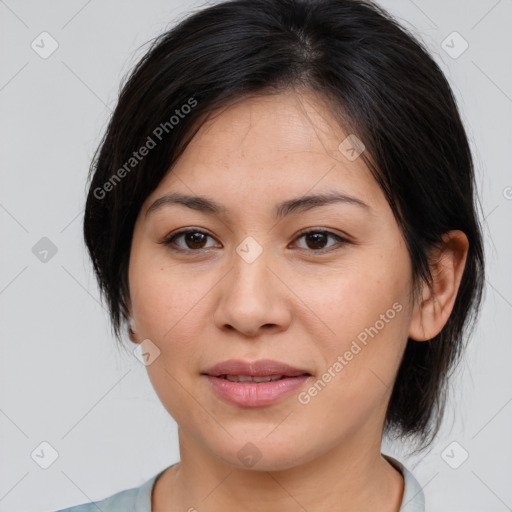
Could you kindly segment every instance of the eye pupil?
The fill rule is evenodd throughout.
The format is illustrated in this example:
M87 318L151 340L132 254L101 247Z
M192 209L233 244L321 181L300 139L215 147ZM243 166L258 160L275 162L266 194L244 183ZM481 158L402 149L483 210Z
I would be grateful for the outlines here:
M326 234L324 233L310 233L312 234L307 234L306 237L308 240L312 240L314 248L321 248L323 247L318 247L318 245L322 246L325 244Z
M204 233L196 232L190 232L192 233L188 233L184 236L186 236L187 245L191 246L195 248L200 248L202 247L202 241L204 244L205 235ZM195 247L197 246L195 244L199 245L199 247Z

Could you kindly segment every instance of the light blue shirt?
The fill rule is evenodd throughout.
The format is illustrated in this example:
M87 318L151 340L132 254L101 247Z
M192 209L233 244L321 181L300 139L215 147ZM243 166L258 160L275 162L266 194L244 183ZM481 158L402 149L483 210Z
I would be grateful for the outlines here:
M167 468L166 468L145 482L141 486L121 491L99 501L86 503L60 510L54 512L151 512L151 499L153 486L157 479ZM397 460L387 455L384 455L389 462L401 472L404 478L404 493L401 506L398 512L425 512L425 501L424 494L421 487L411 472L410 472Z

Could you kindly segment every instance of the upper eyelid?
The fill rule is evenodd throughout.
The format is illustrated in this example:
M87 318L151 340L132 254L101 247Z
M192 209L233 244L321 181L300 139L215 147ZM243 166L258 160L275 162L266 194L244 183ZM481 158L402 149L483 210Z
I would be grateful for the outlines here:
M180 237L190 233L201 233L215 240L215 237L206 231L205 231L201 229L192 228L188 228L188 229L179 230L165 237L163 241L164 245L168 240Z
M324 233L331 237L338 239L338 243L352 243L351 239L346 235L337 233L328 228L316 227L312 227L308 228L305 228L297 233L293 240L296 240L310 233ZM183 228L185 229L180 229L175 232L168 235L160 242L164 245L170 245L170 240L183 236L189 233L194 233L199 232L215 240L214 236L200 228ZM194 252L198 252L205 249L187 249L189 248L181 250ZM320 252L323 250L320 250L312 252Z

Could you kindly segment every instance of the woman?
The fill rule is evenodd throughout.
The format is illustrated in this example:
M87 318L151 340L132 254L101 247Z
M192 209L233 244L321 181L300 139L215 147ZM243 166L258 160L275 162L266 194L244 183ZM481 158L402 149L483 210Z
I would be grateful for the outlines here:
M103 500L66 509L71 512L102 511L246 510L371 511L425 511L422 487L402 463L380 452L383 435L417 442L420 450L430 445L442 418L447 376L462 352L470 321L476 318L484 279L482 239L475 206L472 156L453 94L442 72L420 43L377 5L361 0L233 0L200 10L157 39L125 83L106 133L93 162L84 223L85 240L120 343L124 325L138 348L158 397L178 425L181 462L168 467L137 488L122 491Z

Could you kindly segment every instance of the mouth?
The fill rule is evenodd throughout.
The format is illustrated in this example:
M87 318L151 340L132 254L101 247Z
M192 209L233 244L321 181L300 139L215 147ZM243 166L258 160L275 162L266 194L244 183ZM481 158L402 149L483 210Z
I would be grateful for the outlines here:
M263 359L252 362L247 362L242 360L232 359L217 364L201 373L213 377L223 378L235 382L266 382L307 375L311 377L311 373L307 369L303 369L278 361L267 359Z
M225 379L232 382L254 382L258 383L265 382L271 382L284 379L293 378L297 376L309 376L309 373L304 373L295 376L283 375L258 376L244 375L219 375L214 377Z
M302 386L313 375L305 369L293 367L285 363L271 360L260 360L253 362L247 362L240 360L230 360L217 364L201 374L206 376L216 394L224 400L240 407L257 407L269 405Z

